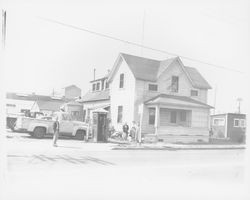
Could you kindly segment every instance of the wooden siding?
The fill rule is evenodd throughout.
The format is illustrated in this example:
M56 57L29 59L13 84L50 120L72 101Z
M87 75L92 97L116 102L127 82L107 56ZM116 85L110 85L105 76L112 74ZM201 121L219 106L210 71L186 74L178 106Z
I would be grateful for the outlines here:
M208 128L197 128L191 127L173 126L160 126L158 130L158 135L159 137L163 135L168 135L189 136L208 136L209 132Z
M122 61L119 68L114 76L114 77L110 86L110 92L111 114L111 118L112 124L116 130L122 130L122 126L126 121L131 128L132 122L134 119L134 106L135 84L135 80L134 76L127 65L125 61ZM117 118L118 106L123 106L123 112L122 123L117 123ZM124 75L124 88L119 88L120 74L123 73Z
M191 126L194 127L203 127L208 128L209 126L209 109L195 108L193 108L192 111L192 122Z

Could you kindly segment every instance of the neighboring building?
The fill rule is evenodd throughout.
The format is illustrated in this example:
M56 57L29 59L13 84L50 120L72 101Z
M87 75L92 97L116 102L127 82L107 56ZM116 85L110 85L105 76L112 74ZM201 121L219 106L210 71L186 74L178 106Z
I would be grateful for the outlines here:
M238 142L242 143L245 142L246 126L246 116L245 114L233 113L226 113L224 114L220 114L212 115L211 118L211 137L214 138L228 139L234 142Z
M66 99L73 99L77 98L81 96L81 89L75 85L71 85L64 88L64 95Z
M70 101L70 100L63 97L55 97L43 95L29 94L10 93L6 93L6 114L11 114L24 113L27 111L41 111L48 115L55 111L58 111L63 104Z
M82 98L78 100L78 102L83 103L84 114L84 118L85 122L88 118L92 118L92 111L96 110L97 109L104 109L109 112L110 106L110 102L109 85L107 82L107 80L108 76L105 76L105 77L91 81L90 84L91 84L91 88ZM108 119L110 116L108 112L108 114Z
M146 139L161 140L168 142L200 142L209 140L209 124L210 110L211 106L207 105L207 92L211 87L198 71L194 68L184 66L179 57L169 59L161 61L120 53L109 75L108 82L110 85L110 93L111 117L112 125L118 130L122 130L122 126L126 121L130 126L132 121L141 122L142 132Z
M63 106L65 102L61 100L53 100L55 99L47 101L41 100L35 101L35 102L31 109L31 112L40 112L44 113L45 116L49 116L53 114L54 112L59 111L62 106Z
M83 121L83 106L82 104L75 101L71 101L67 103L60 107L66 110L64 111L71 114L73 120L79 121Z

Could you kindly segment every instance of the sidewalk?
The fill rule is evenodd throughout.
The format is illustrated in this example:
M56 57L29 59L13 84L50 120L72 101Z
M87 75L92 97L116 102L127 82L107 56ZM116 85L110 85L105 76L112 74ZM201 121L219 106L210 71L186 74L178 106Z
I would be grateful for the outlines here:
M209 150L224 149L222 150L229 149L244 149L246 148L244 144L175 144L165 143L161 143L157 142L159 143L143 143L140 145L141 144L129 143L117 144L117 146L111 149L114 150L170 150L174 151L179 150Z

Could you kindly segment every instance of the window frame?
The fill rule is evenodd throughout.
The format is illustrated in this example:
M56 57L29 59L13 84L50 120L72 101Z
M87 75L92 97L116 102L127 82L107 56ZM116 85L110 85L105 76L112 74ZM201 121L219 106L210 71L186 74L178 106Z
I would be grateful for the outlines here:
M221 117L215 117L217 118L213 118L213 126L225 126L225 122L226 122L225 118ZM215 122L216 120L220 120L218 121L223 120L223 124L222 122L223 125L219 124L221 123L216 124Z
M193 90L193 88L190 92L190 95L194 97L199 95L199 91L197 90ZM195 95L191 92L196 92L198 94Z
M96 85L96 91L99 91L101 87L100 86L100 82L97 82Z
M240 127L245 128L246 126L246 119L241 119L240 122ZM244 123L242 127L242 121Z
M117 123L122 123L123 119L123 106L121 105L117 107Z
M96 91L96 83L93 83L92 86L92 91Z
M124 88L124 73L121 73L119 79L119 87L120 89Z
M157 92L158 90L158 84L154 84L150 83L148 85L148 91ZM155 86L156 88L156 90L155 90L151 88L150 90L150 86Z
M179 91L179 76L172 76L171 79L171 92L178 93ZM175 86L174 78L175 79L176 77L176 88L172 87Z
M232 127L239 128L245 128L246 126L246 119L244 119L234 118L234 126ZM238 121L238 125L236 127L235 122ZM244 123L242 126L242 121Z

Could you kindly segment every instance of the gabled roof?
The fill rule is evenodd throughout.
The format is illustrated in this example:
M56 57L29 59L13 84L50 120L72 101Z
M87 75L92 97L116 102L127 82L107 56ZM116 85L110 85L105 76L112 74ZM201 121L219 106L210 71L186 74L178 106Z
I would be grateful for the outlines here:
M124 59L130 68L136 79L146 80L149 81L156 81L157 79L157 75L160 64L160 61L146 58L121 53L121 55Z
M89 102L94 101L109 100L110 98L110 94L109 89L105 89L107 90L96 91L92 92L91 90L86 93L82 98L82 99L77 102Z
M173 99L178 100L185 102L187 102L200 105L208 108L213 108L213 107L209 105L202 102L198 101L186 96L169 95L167 94L160 94L158 95L157 95L154 97L144 102L146 104L147 104L154 101L155 100L159 98Z
M186 70L189 75L189 76L192 81L192 83L193 87L197 88L206 89L211 89L211 86L209 84L203 77L196 68L190 67L185 66L185 68Z
M178 61L180 65L190 82L194 88L207 89L211 89L211 87L208 83L202 76L195 68L187 67L184 66L181 61L179 57L176 57L168 59L162 61L131 55L123 53L120 53L116 62L111 72L110 76L108 80L111 80L113 75L114 75L119 64L119 58L123 58L125 62L126 62L133 74L136 79L138 79L152 82L156 82L159 77L174 61Z

